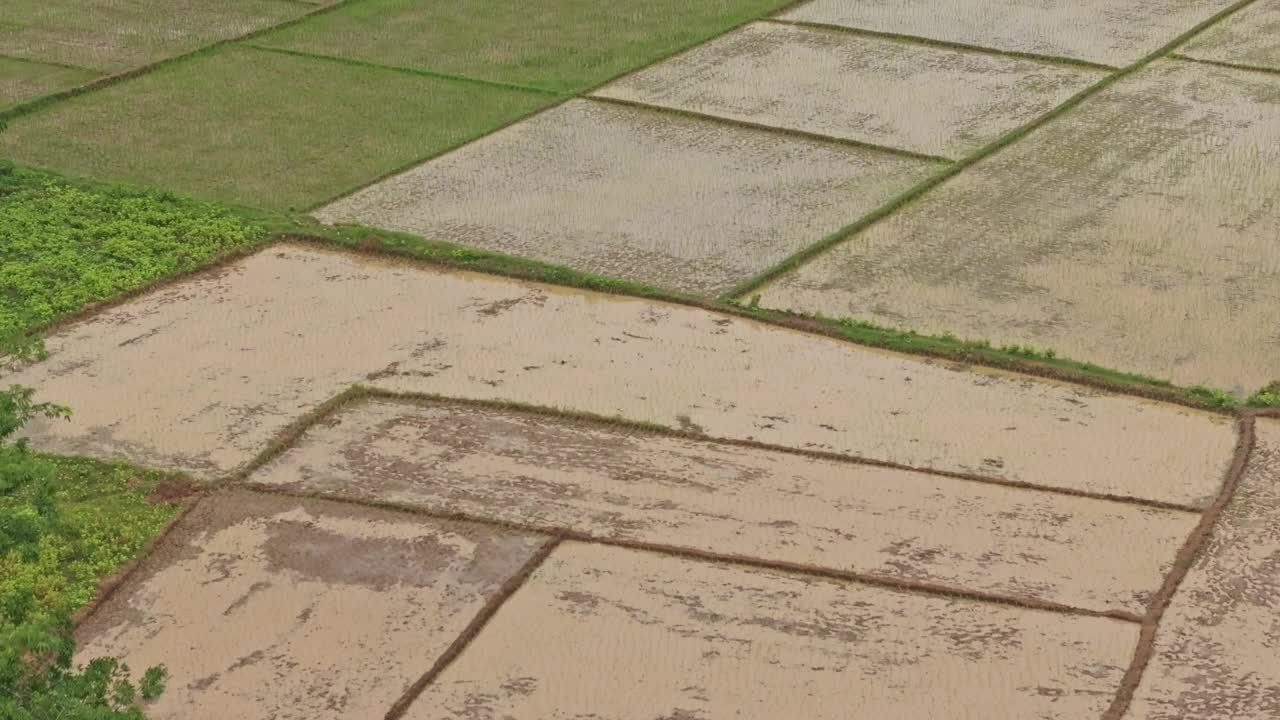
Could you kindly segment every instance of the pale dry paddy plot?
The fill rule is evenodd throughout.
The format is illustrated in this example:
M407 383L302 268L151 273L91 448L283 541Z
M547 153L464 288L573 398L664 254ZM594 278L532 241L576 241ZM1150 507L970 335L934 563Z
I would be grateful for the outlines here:
M325 223L356 223L403 231L674 289L710 294L721 292L833 232L936 171L940 163L818 140L782 137L766 131L589 100L573 100L321 208L314 215Z
M614 82L593 95L674 108L763 125L820 134L948 158L961 158L1045 113L1105 76L1102 71L912 44L830 30L769 23L754 23L672 59Z
M202 500L115 594L77 629L78 662L101 656L117 656L136 670L165 663L173 681L147 714L156 720L307 720L381 717L448 647L496 592L531 560L547 538L325 502L230 492Z
M1280 614L1277 610L1280 583L1280 419L1258 419L1256 445L1233 498L1213 529L1213 534L1167 609L1156 640L1154 657L1144 675L1128 717L1134 720L1272 720L1280 715Z
M1232 5L1234 0L1077 0L1070 2L1029 2L1022 0L837 0L811 0L779 15L782 19L835 25L873 31L901 34L1009 51L1070 58L1113 66L1126 66L1162 48L1180 35Z
M1180 54L1198 59L1252 66L1280 70L1280 0L1259 0L1212 27L1176 50Z
M602 717L612 720L652 720L656 718L710 718L844 720L854 717L900 720L924 718L1062 719L1096 718L1105 709L1131 657L1139 626L1111 619L1070 616L890 590L761 569L721 565L637 551L566 542L554 551L454 662L409 707L405 720Z
M311 429L298 445L248 478L261 486L402 505L528 527L565 528L597 539L651 544L936 585L1107 612L1142 614L1199 514L1005 487L915 472L684 439L510 411L436 403L424 405L376 400L347 409Z
M698 429L708 435L810 449L1099 494L1120 495L1201 507L1216 493L1235 444L1231 418L1009 374L878 352L837 341L680 306L465 274L446 273L291 246L277 246L210 273L126 303L56 332L48 341L50 358L0 380L40 388L41 398L75 405L71 421L39 421L29 426L36 446L53 451L114 457L216 477L249 462L282 428L354 382L365 382L385 389L521 402Z
M1247 394L1280 376L1280 203L1280 77L1173 60L1158 62L1108 88L1021 141L984 160L895 213L761 290L763 305L865 319L888 326L1055 349L1061 355L1169 379L1180 384L1205 384Z

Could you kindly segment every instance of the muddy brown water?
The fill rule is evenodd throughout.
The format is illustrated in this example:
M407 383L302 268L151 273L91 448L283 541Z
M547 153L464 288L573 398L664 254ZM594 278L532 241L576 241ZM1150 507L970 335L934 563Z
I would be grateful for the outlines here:
M656 718L713 718L839 720L855 717L901 720L922 718L1077 719L1100 716L1132 652L1138 626L1110 619L1076 617L893 591L759 569L719 565L631 550L567 543L559 546L458 658L409 708L405 720L476 717L497 718L607 717L611 720L652 720Z
M1270 720L1280 716L1280 616L1276 610L1280 597L1280 419L1257 419L1256 444L1237 491L1216 524L1210 539L1166 610L1156 640L1154 656L1146 670L1127 717L1136 720L1207 720L1226 717L1235 720Z
M71 421L37 421L28 428L36 446L54 451L125 458L147 465L185 469L204 477L219 477L249 462L280 430L355 382L392 390L524 403L691 428L713 435L1069 489L1201 506L1217 492L1235 444L1231 418L1055 382L881 352L821 337L681 306L466 274L447 273L300 247L277 246L213 272L120 305L52 335L49 360L0 379L39 388L40 397L75 406Z
M912 472L683 439L526 413L442 403L421 404L376 400L354 404L309 430L297 445L249 477L247 481L289 490L389 503L519 525L562 528L605 540L670 545L699 551L951 586L957 589L1045 601L1092 610L1142 614L1177 551L1199 519L1199 514L997 486Z
M172 679L160 699L146 710L154 720L299 720L379 717L435 662L503 583L522 568L547 538L315 500L298 500L236 491L202 500L114 595L77 629L78 663L99 656L119 657L139 673L153 664L165 664Z

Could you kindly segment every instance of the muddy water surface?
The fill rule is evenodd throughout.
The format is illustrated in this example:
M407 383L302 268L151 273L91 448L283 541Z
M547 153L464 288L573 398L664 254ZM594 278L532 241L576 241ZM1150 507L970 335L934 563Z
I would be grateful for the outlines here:
M113 597L77 629L78 661L103 655L120 657L138 671L162 662L172 678L163 697L146 712L157 720L299 720L379 717L428 669L500 586L529 560L545 538L338 504L233 492L203 500Z
M1200 59L1240 64L1280 70L1280 0L1257 0L1252 4L1212 27L1177 49L1178 53Z
M1036 484L1200 505L1216 493L1235 444L1232 421L1225 417L1061 384L879 352L842 342L680 306L469 275L444 273L303 248L279 245L213 274L127 303L60 332L49 341L50 359L2 380L40 388L42 398L75 405L71 422L35 422L29 429L39 447L219 475L254 457L281 429L351 383L468 398L508 400L683 427L711 435L855 455L916 466L975 473Z
M1133 652L1138 626L1116 620L1079 617L905 593L814 578L570 542L559 547L458 658L410 707L406 719L601 717L616 720L707 718L838 720L859 717L883 719L962 718L1073 720L1098 717L1107 705Z
M1120 610L1141 614L1200 515L965 481L924 474L688 440L530 414L438 403L420 404L374 401L352 406L310 430L298 445L250 477L249 481L289 489L400 504L499 521L568 529L602 539L671 545L707 552L865 573L1053 602L1100 611Z
M1280 419L1258 419L1257 445L1233 499L1214 528L1213 534L1165 613L1156 642L1156 654L1144 676L1128 717L1138 720L1208 720L1227 717L1236 720L1270 720L1280 716L1280 591Z

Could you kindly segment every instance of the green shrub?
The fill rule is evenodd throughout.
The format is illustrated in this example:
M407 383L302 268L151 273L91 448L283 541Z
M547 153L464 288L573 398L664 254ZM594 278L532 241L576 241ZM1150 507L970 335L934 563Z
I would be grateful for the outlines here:
M1266 385L1247 399L1246 404L1252 407L1280 407L1280 380Z
M226 254L258 242L267 236L267 230L215 205L180 199L168 193L135 191L116 188L86 190L0 160L0 338L42 327L91 303L107 300L146 286L168 276L198 269Z
M126 467L76 459L55 459L32 452L23 441L11 441L15 433L29 420L37 417L64 418L70 411L57 405L34 402L32 389L14 386L0 392L0 720L141 720L144 716L140 701L152 699L163 691L165 668L148 668L139 684L132 683L128 667L112 658L99 658L78 669L73 667L72 614L90 598L100 578L124 564L166 521L172 509L149 505L138 493L111 496L102 492L122 485ZM143 512L115 513L121 497L132 498ZM132 518L134 522L119 523L120 518ZM81 507L74 501L88 499Z

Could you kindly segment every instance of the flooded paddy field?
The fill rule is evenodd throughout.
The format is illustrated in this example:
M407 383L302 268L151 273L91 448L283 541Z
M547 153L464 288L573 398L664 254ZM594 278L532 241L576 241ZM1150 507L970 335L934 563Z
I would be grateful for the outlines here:
M0 156L33 168L0 170L0 300L51 277L59 322L0 323L44 335L45 355L0 366L0 386L28 387L75 412L45 416L0 394L0 422L45 458L115 460L116 497L137 484L137 505L174 498L173 522L109 574L75 616L76 661L117 656L136 674L164 663L166 692L143 703L148 719L477 720L591 717L603 720L1022 718L1065 720L1274 720L1278 715L1280 408L1280 334L1280 0L952 0L659 0L415 3L402 0L70 3L17 1L0 25ZM130 466L181 473L158 491L129 480ZM0 496L0 521L25 517L9 495ZM0 436L0 460L32 458ZM75 314L62 295L105 301Z

